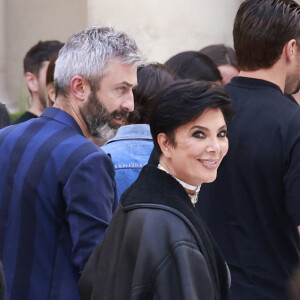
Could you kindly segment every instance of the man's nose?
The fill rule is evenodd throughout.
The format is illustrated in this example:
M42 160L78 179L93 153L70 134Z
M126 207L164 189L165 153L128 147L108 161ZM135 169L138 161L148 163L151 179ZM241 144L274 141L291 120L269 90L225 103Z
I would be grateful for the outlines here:
M127 112L132 112L134 109L134 98L132 90L128 93L124 99L124 101L123 101L121 106L122 110L129 111Z

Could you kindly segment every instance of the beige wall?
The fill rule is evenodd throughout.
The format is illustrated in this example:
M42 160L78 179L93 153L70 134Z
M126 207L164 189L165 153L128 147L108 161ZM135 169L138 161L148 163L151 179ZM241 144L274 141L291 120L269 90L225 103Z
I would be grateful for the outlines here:
M149 60L163 62L174 54L186 50L198 50L204 46L214 43L224 43L232 46L232 26L234 17L241 0L123 0L0 0L0 57L0 102L6 103L11 113L25 108L23 104L27 103L28 94L23 76L22 63L23 58L28 49L40 40L57 39L64 42L70 34L90 25L111 25L128 33L135 38L139 46Z
M224 43L232 46L232 30L233 22L238 6L243 1L237 0L139 0L116 0L112 1L108 0L88 0L88 21L89 25L103 24L113 26L128 33L134 37L141 49L150 61L155 61L164 62L171 56L181 51L190 50L199 50L206 45L214 43Z
M0 17L4 17L0 23L5 30L0 31L0 39L1 45L5 45L5 51L0 52L0 79L4 77L5 90L1 92L1 84L0 87L0 101L6 103L11 113L23 107L29 97L23 76L23 57L30 48L40 40L56 39L64 42L70 34L87 26L87 4L85 0L1 0L0 12Z

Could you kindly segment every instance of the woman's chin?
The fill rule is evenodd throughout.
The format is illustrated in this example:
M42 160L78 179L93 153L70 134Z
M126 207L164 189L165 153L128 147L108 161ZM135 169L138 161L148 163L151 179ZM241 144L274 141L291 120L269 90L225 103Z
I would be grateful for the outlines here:
M201 182L204 183L211 183L215 181L216 180L216 176L213 176L206 178Z

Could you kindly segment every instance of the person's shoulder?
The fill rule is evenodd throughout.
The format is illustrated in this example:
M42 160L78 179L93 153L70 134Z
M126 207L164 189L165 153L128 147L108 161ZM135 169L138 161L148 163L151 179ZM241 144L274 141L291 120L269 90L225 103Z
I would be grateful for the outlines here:
M122 165L130 167L136 165L143 166L147 163L153 148L153 142L146 140L119 140L121 141L116 141L103 146L101 148L104 152L110 155L113 161L117 168L122 167Z
M168 239L173 243L174 242L183 240L191 242L196 244L196 241L192 233L191 225L178 211L167 206L159 205L149 205L145 206L141 205L135 209L128 211L129 217L133 220L135 220L135 225L138 228L143 228L143 233L152 235L154 231L155 232L160 232L159 236Z
M109 153L116 151L118 152L120 150L120 146L122 146L122 141L113 141L108 143L107 143L100 147L104 152Z
M110 196L105 194L105 190L108 186L109 182L114 180L114 167L112 162L109 156L96 146L96 149L93 144L88 143L82 144L68 152L68 154L63 156L58 150L54 158L55 161L60 162L59 164L64 166L63 171L64 178L74 178L71 180L80 180L77 182L83 182L82 180L95 183L90 188L89 192L91 193L96 190L103 190L105 198ZM107 178L104 180L102 179Z
M82 153L85 157L89 156L98 158L100 157L106 159L110 159L108 155L98 146L80 134L75 134L77 135L72 136L69 140L64 143L64 147L72 147L78 154Z
M13 122L13 124L17 124L22 123L31 119L36 118L38 117L32 113L28 111L27 111L23 113L18 119Z
M51 154L52 158L56 161L65 161L65 164L70 168L76 170L77 168L82 169L92 169L96 172L100 170L104 166L108 168L109 170L113 169L112 163L110 157L102 150L96 145L82 135L78 133L73 133L71 136L59 137L57 133L55 136L55 140L50 142L48 147L55 147Z
M281 123L281 124L289 127L292 126L297 126L298 129L300 129L300 107L298 104L291 101L286 97L287 96L283 94L279 96L276 100L278 100L274 104L273 110L277 112L277 114L274 114L274 118L276 118L276 121ZM281 117L276 117L279 115Z
M8 141L10 141L14 143L15 140L20 139L28 139L29 135L28 134L29 132L25 129L27 129L30 123L33 119L27 121L16 124L13 124L0 129L0 138L2 139L4 138ZM31 135L34 135L37 133L33 134L33 132L31 132Z
M241 101L244 103L255 105L260 101L261 104L271 102L273 103L279 100L280 102L284 98L286 98L286 96L282 94L282 92L279 86L269 81L261 79L246 77L234 77L231 82L225 85L224 86L233 101ZM246 102L246 100L251 100L251 102Z

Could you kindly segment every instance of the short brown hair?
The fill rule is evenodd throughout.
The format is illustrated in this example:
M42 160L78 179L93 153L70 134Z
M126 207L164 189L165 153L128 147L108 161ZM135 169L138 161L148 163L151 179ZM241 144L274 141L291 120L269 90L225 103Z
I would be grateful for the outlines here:
M241 5L238 11L235 19L233 32L234 44L238 65L241 70L252 71L269 68L275 64L279 58L286 43L292 39L300 40L300 7L294 0L246 0Z

